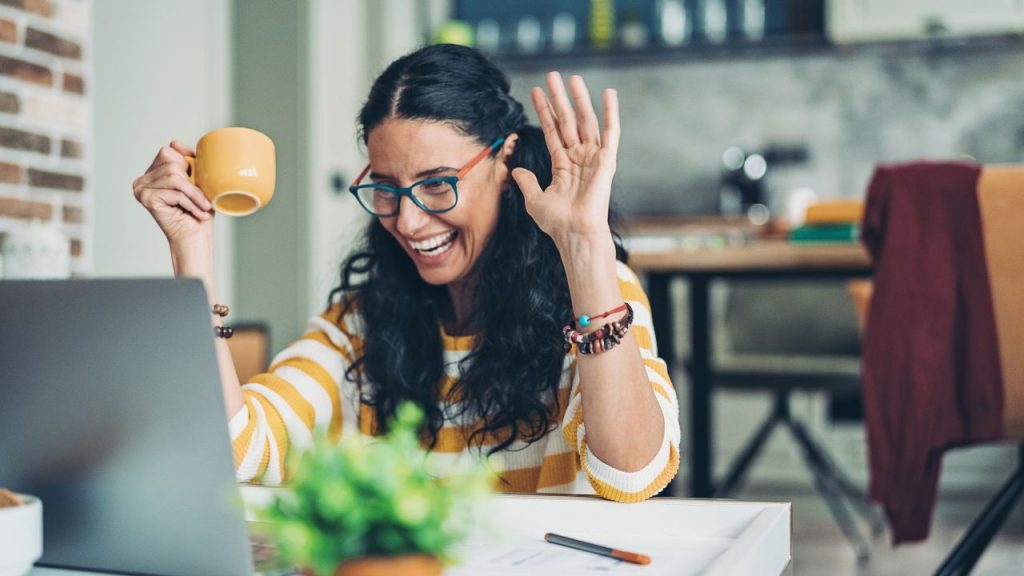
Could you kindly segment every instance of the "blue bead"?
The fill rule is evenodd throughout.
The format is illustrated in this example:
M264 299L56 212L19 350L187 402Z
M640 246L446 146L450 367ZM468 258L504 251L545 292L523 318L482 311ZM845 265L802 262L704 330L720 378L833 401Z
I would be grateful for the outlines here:
M589 326L590 322L590 317L587 315L582 315L579 319L579 324L581 327L585 327Z

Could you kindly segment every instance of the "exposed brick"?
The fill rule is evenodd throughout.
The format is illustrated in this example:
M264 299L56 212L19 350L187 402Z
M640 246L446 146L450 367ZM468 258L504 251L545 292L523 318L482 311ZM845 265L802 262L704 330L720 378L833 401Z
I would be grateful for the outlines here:
M78 257L82 255L82 241L78 239L72 239L70 243L70 252L73 257Z
M80 45L59 36L30 27L26 30L25 42L25 46L60 56L68 58L80 60L82 56L82 50Z
M0 75L14 76L23 80L46 86L52 86L53 82L53 75L51 70L46 67L24 61L19 59L0 56Z
M0 112L18 113L20 109L18 96L16 94L5 92L0 92Z
M0 162L0 182L7 183L19 183L22 181L23 175L22 167L20 165L4 162Z
M10 20L4 19L0 19L0 41L11 43L17 43L18 39L16 23Z
M65 92L71 92L79 94L84 94L84 79L80 76L68 73L63 73L63 87Z
M52 16L53 12L53 4L52 0L0 0L0 4L14 7L43 16L48 18Z
M74 206L65 205L63 208L63 222L68 223L82 223L84 220L84 212L82 208Z
M52 20L58 29L64 30L87 31L92 28L92 2L81 0L65 1L55 3L54 10L54 14Z
M80 158L82 155L82 148L81 143L72 140L64 139L61 142L61 156L68 158Z
M73 191L80 191L84 189L84 179L82 176L41 170L29 167L28 172L29 186L59 189Z
M0 215L14 218L25 219L33 219L48 220L52 218L53 210L53 206L48 203L26 200L15 198L0 198Z
M45 136L33 133L23 131L12 128L0 127L0 146L10 148L33 151L45 154L49 154L51 150L51 142L49 138Z
M84 98L72 97L67 93L50 90L30 90L21 95L21 117L28 119L37 120L43 125L52 126L64 125L65 127L81 129L84 133L87 129L88 104ZM54 144L58 144L55 139Z

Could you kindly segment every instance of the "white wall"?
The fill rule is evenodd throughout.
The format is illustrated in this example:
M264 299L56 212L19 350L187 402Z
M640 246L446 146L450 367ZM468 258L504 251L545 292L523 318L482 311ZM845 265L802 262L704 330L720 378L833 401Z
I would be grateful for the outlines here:
M94 272L98 276L156 276L172 274L166 242L154 222L132 196L131 182L146 170L159 148L174 138L193 145L204 132L231 124L231 0L178 0L174 1L102 0L93 3L95 182ZM232 257L230 222L225 217L217 218L217 271L219 296L225 301L232 301L231 263Z
M347 26L347 34L337 34L346 22L367 22L367 3L351 0L312 0L308 14L310 35L309 146L308 162L310 195L308 218L309 248L309 278L306 310L310 315L322 312L329 292L339 282L339 265L366 224L368 217L345 188L364 165L366 158L357 141L356 118L370 87L371 76L377 72L369 61L365 25ZM339 191L332 185L335 175L341 176L343 188Z

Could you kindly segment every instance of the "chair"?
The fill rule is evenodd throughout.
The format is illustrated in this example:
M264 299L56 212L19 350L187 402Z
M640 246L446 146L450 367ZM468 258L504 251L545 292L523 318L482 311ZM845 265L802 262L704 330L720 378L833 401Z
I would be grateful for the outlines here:
M264 324L260 323L234 324L234 334L231 338L226 340L231 354L240 383L244 384L253 376L265 372L269 366L269 328Z
M956 163L917 163L878 167L871 184L864 226L865 242L876 261L874 290L871 295L864 342L865 415L867 419L872 466L872 496L884 504L893 522L894 542L926 538L930 516L920 504L933 504L942 451L952 447L1024 438L1024 290L1024 238L1019 231L1024 215L1024 167L1004 166L981 167ZM1020 444L1018 468L987 505L935 573L942 576L970 573L1024 491L1024 444ZM888 444L895 421L899 424L900 443ZM928 406L928 422L936 429L921 425L922 406ZM904 493L922 502L906 504Z
M842 284L827 281L810 284L805 282L763 285L747 282L730 286L715 305L723 309L715 316L725 325L716 331L715 387L770 393L773 399L771 411L736 456L716 490L715 497L729 497L736 493L776 427L783 426L800 448L805 463L814 478L814 484L859 560L864 562L869 557L869 546L853 515L858 515L869 524L871 535L876 536L884 530L884 521L863 492L839 467L805 424L790 409L791 397L798 392L835 395L853 394L859 397L860 385L859 337L853 308ZM781 317L790 321L779 323Z

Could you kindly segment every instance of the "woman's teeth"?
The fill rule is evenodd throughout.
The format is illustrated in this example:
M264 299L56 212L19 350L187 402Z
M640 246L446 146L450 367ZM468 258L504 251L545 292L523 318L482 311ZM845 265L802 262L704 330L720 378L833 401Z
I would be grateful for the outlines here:
M448 250L453 244L454 239L457 235L457 231L453 230L451 231L422 241L416 242L410 241L410 246L419 253L428 256L436 256Z

